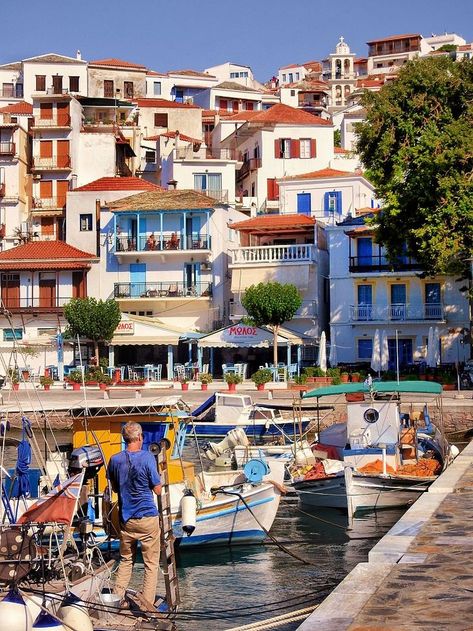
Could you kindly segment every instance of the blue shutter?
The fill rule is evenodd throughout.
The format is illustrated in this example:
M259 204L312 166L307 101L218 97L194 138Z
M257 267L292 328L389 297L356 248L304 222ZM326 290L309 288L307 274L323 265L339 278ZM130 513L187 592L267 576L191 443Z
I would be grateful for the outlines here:
M341 191L337 191L336 194L336 213L337 211L340 215L342 212L342 193Z
M297 213L301 214L310 215L311 213L311 193L297 193Z
M330 202L330 194L331 193L328 192L324 193L324 214L328 215L329 214Z
M134 297L138 297L145 293L146 289L146 264L130 264L130 281L131 285L130 290L130 295Z

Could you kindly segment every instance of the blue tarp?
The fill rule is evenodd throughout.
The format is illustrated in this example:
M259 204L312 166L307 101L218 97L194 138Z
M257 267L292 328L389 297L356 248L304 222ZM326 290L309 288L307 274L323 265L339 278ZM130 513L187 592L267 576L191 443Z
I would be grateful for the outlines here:
M199 416L209 409L215 404L216 400L216 395L212 394L208 399L203 402L200 406L191 412L191 416L193 417L197 417Z

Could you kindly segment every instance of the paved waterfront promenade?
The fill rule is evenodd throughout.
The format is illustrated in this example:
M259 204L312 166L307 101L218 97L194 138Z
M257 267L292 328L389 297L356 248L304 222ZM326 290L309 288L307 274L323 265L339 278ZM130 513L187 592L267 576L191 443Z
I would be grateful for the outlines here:
M462 631L473 630L473 441L463 451L454 462L371 551L368 563L360 563L300 627L298 631L389 631L436 630Z

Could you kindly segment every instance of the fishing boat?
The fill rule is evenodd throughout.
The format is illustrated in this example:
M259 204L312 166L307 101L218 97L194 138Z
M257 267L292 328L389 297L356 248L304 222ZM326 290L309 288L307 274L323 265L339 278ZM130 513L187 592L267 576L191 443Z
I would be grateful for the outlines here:
M260 406L253 403L251 396L245 395L215 392L197 408L191 412L196 434L200 438L207 438L223 437L231 430L235 428L242 428L250 436L256 439L274 436L292 436L302 428L302 432L306 430L311 420L308 416L301 418L300 423L296 429L293 419L283 417L278 409Z
M162 411L154 420L127 415L126 420L135 420L141 424L144 438L143 449L153 449L164 441L169 482L170 509L176 546L183 548L199 545L211 545L261 542L266 536L272 525L278 509L284 478L284 462L269 465L261 459L250 460L243 469L223 471L205 471L202 461L199 471L194 463L182 459L185 441L190 439L191 418L179 407L170 406L167 412ZM106 460L123 448L121 433L125 418L110 416L92 420L100 440L101 446ZM109 506L104 509L97 505L94 532L99 541L105 539L107 533L118 534L118 516L117 497L111 496ZM93 460L93 455L89 456L90 446L81 419L75 419L73 427L73 442L76 453L83 452L85 459ZM98 473L97 497L102 497L107 487L104 470Z
M442 385L432 382L403 381L399 382L374 382L370 384L343 384L321 388L305 394L307 398L316 397L318 401L326 397L342 397L347 411L347 421L319 431L318 442L311 446L317 463L294 468L292 472L293 485L302 504L314 506L344 508L352 515L360 511L409 506L420 496L450 463L458 450L448 444L443 432L442 413ZM438 425L433 424L430 409L435 409ZM401 400L404 394L407 400Z

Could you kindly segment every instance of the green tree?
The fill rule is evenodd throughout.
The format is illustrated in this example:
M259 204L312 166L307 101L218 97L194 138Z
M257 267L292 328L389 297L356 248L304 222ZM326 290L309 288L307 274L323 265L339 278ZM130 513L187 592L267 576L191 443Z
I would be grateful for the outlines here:
M279 329L282 324L292 319L296 312L302 304L302 299L296 286L292 284L281 284L277 282L269 282L249 286L246 290L242 298L242 304L252 321L258 326L271 326L274 335L273 350L273 358L275 367L278 362L278 353L277 338Z
M64 334L68 337L74 337L85 338L93 341L97 366L99 366L99 342L110 342L117 327L121 319L121 313L118 304L115 300L111 299L104 301L93 298L74 298L65 306L64 311L65 317L68 323L68 327Z
M467 60L458 64L448 57L419 59L408 63L400 70L398 79L387 84L377 93L367 92L362 96L362 104L366 110L366 121L359 125L357 149L379 196L383 201L383 209L376 221L377 240L385 245L391 259L406 253L416 258L427 273L458 272L467 273L467 260L473 250L473 63Z
M334 146L337 147L341 147L341 131L338 129L337 128L334 132Z

